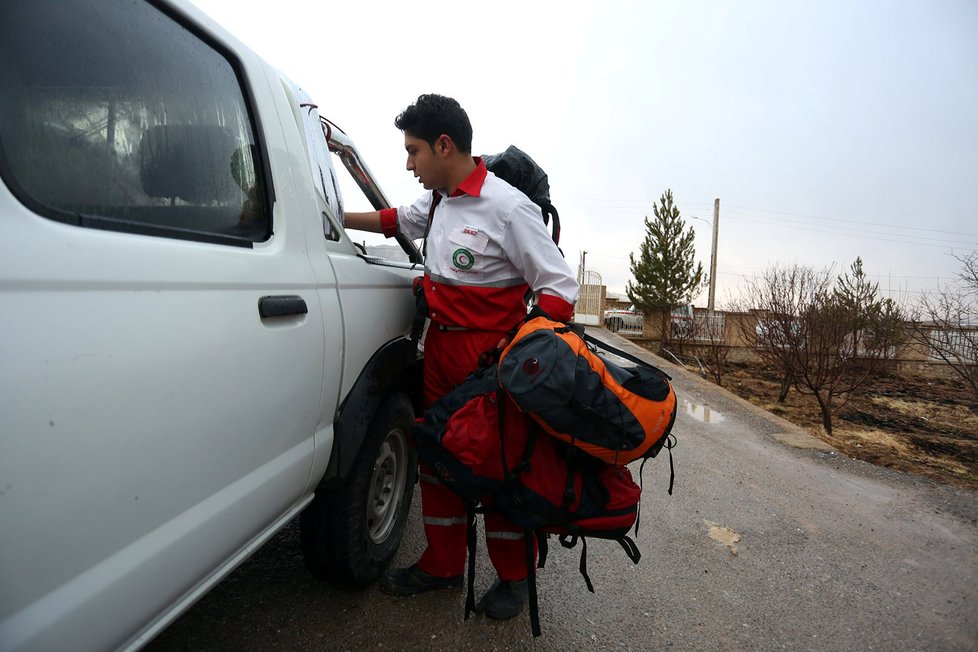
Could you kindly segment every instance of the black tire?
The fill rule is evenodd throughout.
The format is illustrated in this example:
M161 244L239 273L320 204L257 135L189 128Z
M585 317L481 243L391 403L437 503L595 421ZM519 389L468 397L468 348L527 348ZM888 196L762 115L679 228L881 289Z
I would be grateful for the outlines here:
M409 444L409 436L415 422L410 400L400 393L386 398L371 423L357 459L344 485L334 490L317 492L315 499L300 515L300 539L307 568L316 577L349 585L365 585L375 581L392 560L400 542L408 515L417 474L416 454Z

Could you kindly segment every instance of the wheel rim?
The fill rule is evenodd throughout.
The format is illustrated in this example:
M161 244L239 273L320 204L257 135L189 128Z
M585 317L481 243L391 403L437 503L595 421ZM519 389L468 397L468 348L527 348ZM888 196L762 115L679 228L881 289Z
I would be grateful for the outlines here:
M395 526L401 501L404 494L408 455L406 435L399 429L391 429L381 446L374 464L367 501L367 529L370 540L377 544L384 542Z

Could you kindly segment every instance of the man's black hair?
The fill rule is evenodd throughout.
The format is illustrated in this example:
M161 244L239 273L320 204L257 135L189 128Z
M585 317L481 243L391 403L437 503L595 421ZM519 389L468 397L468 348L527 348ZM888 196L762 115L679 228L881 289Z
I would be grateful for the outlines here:
M436 94L421 94L415 103L407 107L395 120L395 126L406 134L426 141L432 148L440 135L447 134L461 153L471 154L472 128L468 116L457 101L452 98Z

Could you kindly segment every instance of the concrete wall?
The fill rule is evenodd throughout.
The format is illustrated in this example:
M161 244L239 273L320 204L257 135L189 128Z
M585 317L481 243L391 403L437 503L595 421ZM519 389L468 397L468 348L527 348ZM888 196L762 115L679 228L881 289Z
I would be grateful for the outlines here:
M758 318L757 313L715 311L724 315L725 324L724 333L724 345L731 347L727 360L734 362L759 361L758 355L749 347L744 334L745 329L749 332L755 328ZM944 362L931 357L926 347L916 343L910 343L896 360L898 369L906 373L915 373L932 378L957 378L955 372ZM654 351L658 351L661 338L661 322L662 312L644 312L643 332L639 335L622 334L645 348ZM698 346L709 346L709 342L686 340L684 344ZM707 314L706 309L694 308L694 319ZM667 348L674 349L680 342L671 339L671 346L667 342Z

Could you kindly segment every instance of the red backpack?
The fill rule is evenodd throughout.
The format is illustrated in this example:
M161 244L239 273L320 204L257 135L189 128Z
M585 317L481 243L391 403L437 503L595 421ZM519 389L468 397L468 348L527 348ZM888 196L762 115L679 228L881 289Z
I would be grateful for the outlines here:
M569 548L582 543L581 571L589 591L595 591L586 568L587 537L616 540L635 564L642 555L628 534L634 525L637 529L641 491L627 467L591 454L579 445L584 439L576 435L567 437L554 436L534 412L527 413L510 394L499 372L509 368L505 359L526 361L534 357L537 364L551 364L539 356L520 358L521 348L510 346L497 365L490 354L486 364L427 410L423 423L415 429L415 446L419 457L450 488L465 500L469 513L468 595L466 601L466 619L474 607L475 534L473 514L491 510L501 513L510 523L525 530L530 616L534 636L540 635L532 546L535 538L540 552L537 567L542 567L546 560L548 535L556 535L562 546ZM662 435L653 443L642 446L645 457L653 457L664 447L669 450L672 471L671 449L676 441L668 436L674 414L675 396L668 384L668 376L653 375L655 384L665 383L674 409ZM671 495L673 479L671 474L669 489Z

